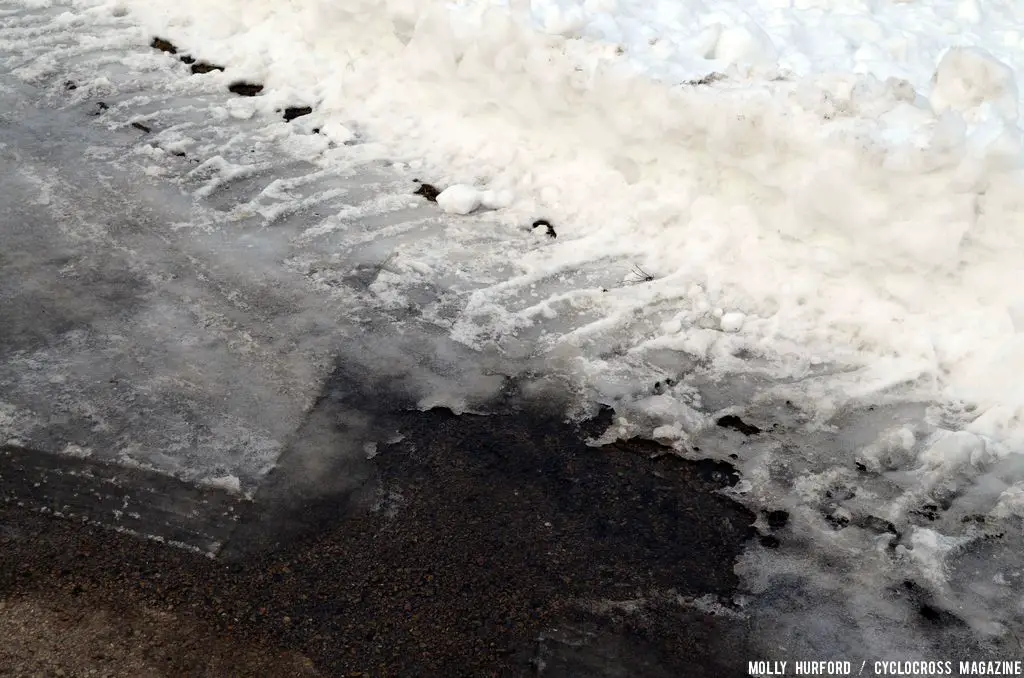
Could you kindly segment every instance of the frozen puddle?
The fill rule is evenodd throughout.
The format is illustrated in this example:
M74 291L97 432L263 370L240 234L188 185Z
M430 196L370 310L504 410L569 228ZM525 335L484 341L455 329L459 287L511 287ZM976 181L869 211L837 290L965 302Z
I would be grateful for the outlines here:
M1024 514L1017 393L1006 377L1020 352L1012 329L1018 296L1004 284L1019 269L1015 182L1005 146L981 146L974 128L922 110L910 84L870 82L840 107L828 85L762 75L682 92L628 78L599 59L592 72L572 68L605 48L574 38L536 37L498 12L482 19L508 49L457 34L460 56L436 54L429 39L444 28L444 12L409 18L368 12L361 36L324 6L274 10L254 4L249 34L226 14L220 23L188 20L189 2L164 17L143 16L178 44L178 55L153 48L131 2L20 3L0 1L0 207L4 212L0 311L8 321L0 333L0 436L7 445L135 466L251 496L295 437L338 358L410 395L410 406L482 411L511 376L526 384L523 396L568 395L567 417L579 420L612 405L617 418L594 445L636 436L655 438L681 455L727 460L743 472L731 496L762 512L760 537L738 564L750 597L735 601L758 629L767 655L932 658L975 641L1014 650L1022 619L1021 519ZM471 183L491 193L450 192L439 206L458 214L482 198L486 208L459 217L413 193L416 179L444 186ZM931 145L887 147L878 141L907 128L926 129ZM609 94L618 88L645 108L617 110ZM183 56L225 68L194 75ZM228 93L238 83L265 85L254 97ZM343 34L328 39L314 28L332 20ZM821 135L801 138L788 130L814 123ZM287 109L309 106L310 112L286 122ZM520 96L501 99L501 78Z

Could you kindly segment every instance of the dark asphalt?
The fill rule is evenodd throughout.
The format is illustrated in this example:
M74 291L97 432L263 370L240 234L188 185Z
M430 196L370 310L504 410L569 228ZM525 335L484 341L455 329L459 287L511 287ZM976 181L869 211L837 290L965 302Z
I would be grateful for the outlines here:
M217 559L83 522L110 509L82 501L74 518L55 519L39 512L39 503L95 487L98 477L117 476L125 493L162 498L136 507L151 522L132 528L156 533L173 527L181 541L223 530L234 509L225 493L210 489L208 506L195 487L101 466L85 474L87 462L10 450L0 458L0 489L7 500L0 510L0 598L31 598L106 610L128 619L140 609L174 610L183 630L160 664L169 676L208 675L210 656L244 650L257 653L224 675L269 675L281 672L281 657L304 657L321 676L725 676L745 674L745 626L728 608L736 580L731 565L752 530L753 515L714 492L736 478L726 465L688 462L659 454L651 443L633 442L597 450L583 443L600 425L570 426L511 395L490 416L454 415L446 410L414 411L380 384L354 389L352 376L339 369L279 466L254 501L238 505L240 520ZM405 438L368 455L308 458L300 441L326 427L341 437L356 414L361 428L399 429ZM28 470L46 465L80 471L34 497L25 488ZM692 604L700 596L725 608ZM295 676L314 669L293 662ZM137 491L161 483L159 492Z

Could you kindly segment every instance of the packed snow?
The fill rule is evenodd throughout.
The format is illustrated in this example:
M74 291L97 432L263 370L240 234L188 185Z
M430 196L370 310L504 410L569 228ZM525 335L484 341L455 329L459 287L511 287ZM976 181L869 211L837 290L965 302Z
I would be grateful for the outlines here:
M981 635L1003 637L1019 628L1023 584L1018 557L1024 488L1024 385L1024 295L1018 283L1024 249L1020 92L1024 63L1024 14L1013 0L751 0L423 1L413 0L179 1L73 0L66 24L112 13L138 22L140 46L155 34L228 70L197 76L224 85L241 80L265 84L259 97L232 100L214 121L262 119L281 152L323 168L385 160L397 172L437 185L446 227L440 238L389 241L386 266L367 288L381 307L413 306L451 339L477 351L493 351L565 378L578 391L580 415L595 401L614 405L618 419L596 443L632 436L653 437L685 455L728 458L743 471L735 496L757 507L786 507L794 532L829 552L829 572L790 551L752 548L739 568L756 593L814 571L818 597L861 620L898 618L893 600L838 594L912 576L929 589L930 603L956 611ZM309 227L302 237L352 245L365 236L350 224L383 208L380 202L352 207ZM254 170L214 155L193 169L198 199ZM713 424L718 416L736 411L772 435L723 437ZM269 222L300 206L284 187L260 212ZM914 642L881 636L864 620L861 634L886 649L905 653ZM276 112L294 104L314 107L309 123L284 125ZM43 77L53 65L42 57L14 69L25 80ZM530 227L538 218L550 221L557 238ZM823 603L812 615L839 625ZM422 297L423 288L446 290L433 299ZM766 594L757 605L784 605Z

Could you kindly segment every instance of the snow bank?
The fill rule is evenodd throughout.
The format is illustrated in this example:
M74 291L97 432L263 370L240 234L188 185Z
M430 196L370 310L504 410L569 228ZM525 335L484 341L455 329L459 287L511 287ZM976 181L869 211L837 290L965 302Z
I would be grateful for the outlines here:
M827 73L789 82L737 77L713 87L671 88L636 76L606 44L563 36L601 32L606 39L631 41L650 17L636 5L631 19L614 23L593 2L578 10L551 5L541 13L546 34L529 29L539 10L528 16L488 3L327 3L205 3L187 0L170 5L128 2L152 28L215 61L231 65L232 78L251 77L266 83L267 93L251 104L270 112L301 94L318 98L318 114L344 135L351 120L391 158L414 163L455 185L441 198L442 209L464 215L481 205L474 183L517 197L499 218L528 221L541 212L560 223L559 243L523 254L523 279L477 292L454 332L472 346L492 336L495 322L508 332L530 323L507 297L529 282L607 257L634 260L657 279L643 291L633 288L595 299L590 313L614 319L656 302L673 304L673 330L659 338L679 342L710 313L730 338L716 338L711 347L768 349L776 353L775 376L802 374L810 359L858 366L886 364L885 375L865 370L861 397L900 382L975 401L982 412L1006 407L1004 419L1024 412L1024 392L1002 378L1007 361L1023 360L1014 319L1024 300L1013 283L1020 267L1021 230L1017 228L1019 137L1015 122L1017 93L1009 69L981 50L954 48L930 67L936 80L928 101L904 81ZM763 61L780 41L722 4L695 22L718 27L711 51L718 54L724 41L735 60ZM601 328L565 326L550 342L585 346ZM664 32L645 43L686 32L678 14L649 24ZM999 113L992 119L976 115L980 107ZM630 338L635 348L654 336Z

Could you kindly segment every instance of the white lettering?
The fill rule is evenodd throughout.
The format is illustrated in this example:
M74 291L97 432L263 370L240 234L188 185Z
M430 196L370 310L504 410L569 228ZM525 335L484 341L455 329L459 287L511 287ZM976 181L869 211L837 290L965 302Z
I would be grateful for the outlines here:
M874 675L883 676L952 675L953 665L951 661L943 660L941 661L877 661L873 663Z
M787 661L753 661L748 663L748 674L752 676L764 676L785 675Z
M796 661L794 667L796 675L849 675L852 671L852 664L848 661Z
M1012 661L959 661L959 671L961 675L1021 675L1024 670L1024 664L1019 660Z

